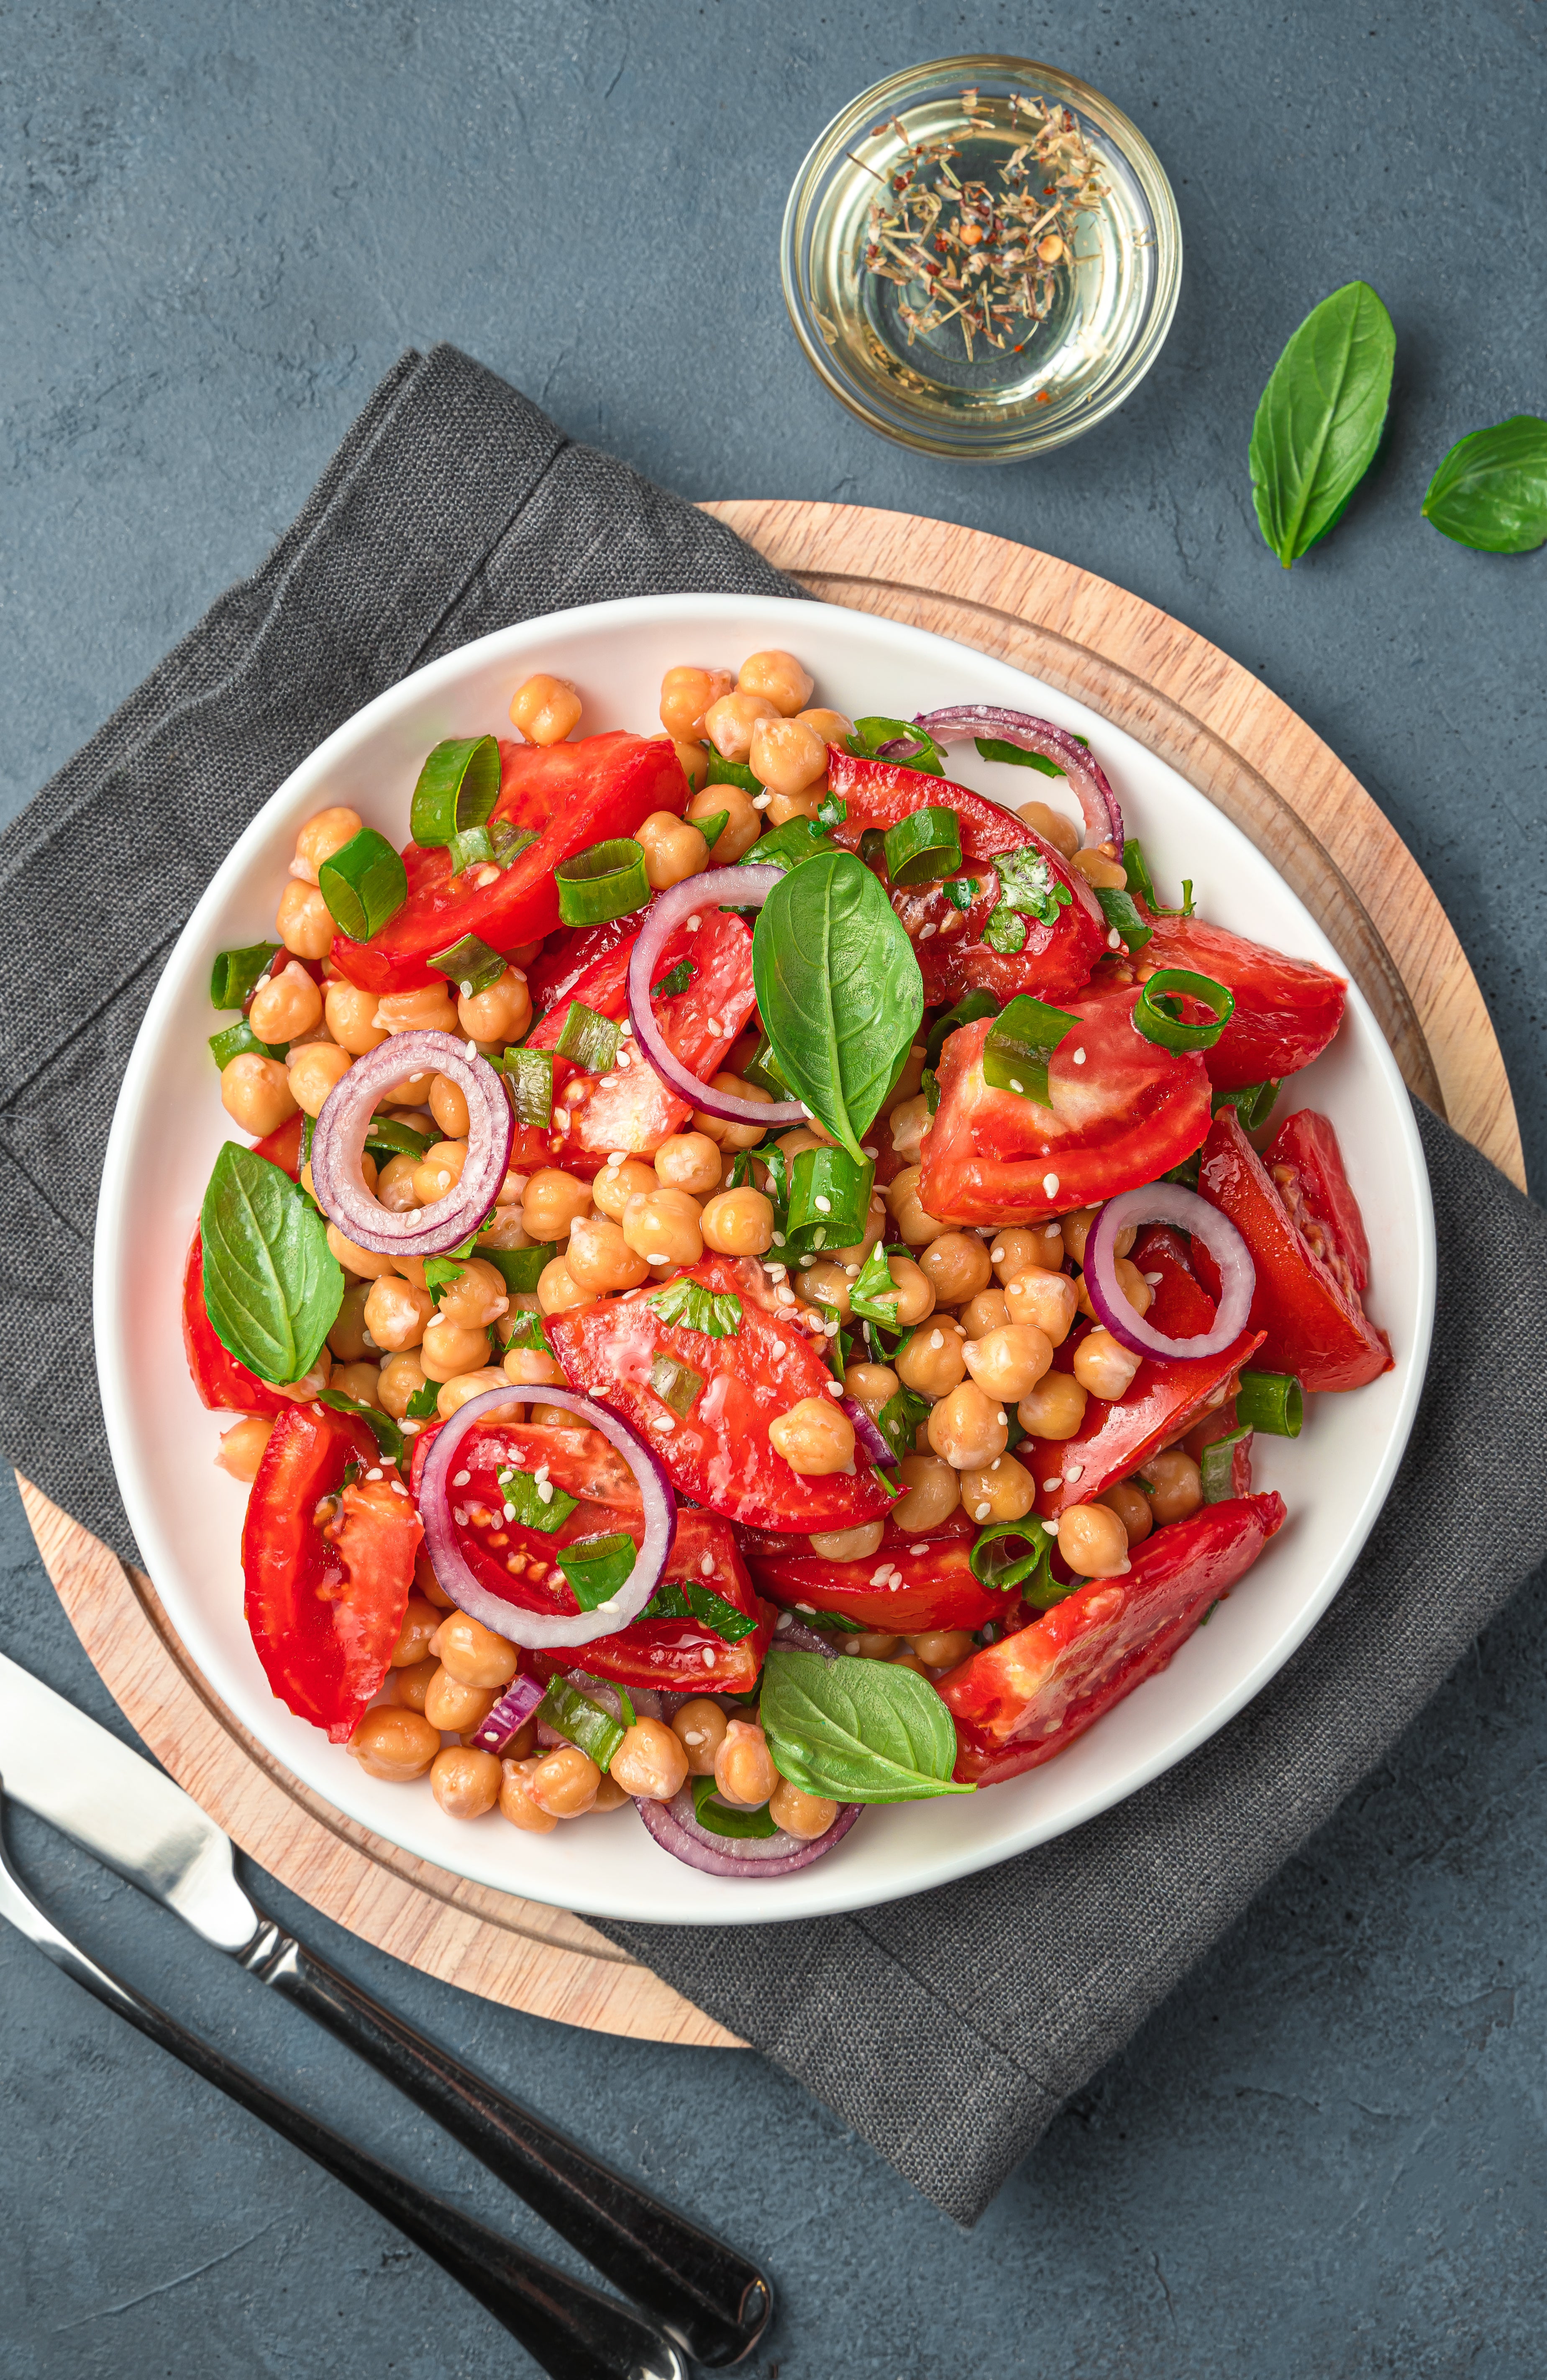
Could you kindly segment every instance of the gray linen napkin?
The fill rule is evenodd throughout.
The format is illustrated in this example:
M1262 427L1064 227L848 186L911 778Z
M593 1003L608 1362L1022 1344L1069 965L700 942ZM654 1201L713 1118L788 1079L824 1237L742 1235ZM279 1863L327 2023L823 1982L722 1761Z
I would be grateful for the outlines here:
M1433 1357L1413 1441L1371 1541L1327 1617L1272 1686L1194 1757L1085 1828L966 1882L848 1918L743 1930L602 1925L603 1930L808 2084L960 2223L971 2223L1066 2099L1090 2077L1422 1707L1476 1633L1547 1555L1547 1496L1542 1495L1547 1219L1427 1110L1419 1110L1439 1223L1440 1297ZM254 577L230 592L0 839L0 1439L11 1460L125 1556L134 1552L106 1451L89 1349L91 1225L113 1093L156 975L199 893L240 828L298 760L359 705L421 662L506 622L613 595L691 589L799 592L721 527L612 460L569 443L528 400L451 348L404 358L377 392L292 529Z

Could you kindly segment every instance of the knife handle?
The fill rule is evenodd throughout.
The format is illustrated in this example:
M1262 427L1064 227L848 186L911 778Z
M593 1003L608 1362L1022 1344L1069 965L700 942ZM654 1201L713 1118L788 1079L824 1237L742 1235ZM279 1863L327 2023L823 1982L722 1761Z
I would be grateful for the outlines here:
M625 2293L648 2308L697 2361L716 2369L738 2362L757 2345L772 2313L771 2285L754 2265L644 2192L420 2034L269 1919L241 1961L367 2060L465 2146Z

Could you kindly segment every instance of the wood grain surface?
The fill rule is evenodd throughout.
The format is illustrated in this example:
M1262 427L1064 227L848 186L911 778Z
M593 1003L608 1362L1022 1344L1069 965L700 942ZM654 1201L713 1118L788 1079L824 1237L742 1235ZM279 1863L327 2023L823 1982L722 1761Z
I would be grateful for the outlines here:
M1241 827L1285 876L1341 952L1390 1040L1407 1082L1523 1188L1521 1145L1503 1060L1477 983L1433 891L1378 808L1318 736L1250 673L1166 614L1068 563L987 535L904 515L821 504L741 501L707 506L821 599L903 619L999 656L1085 701L1163 758ZM24 1478L19 1489L44 1563L87 1652L126 1714L157 1757L241 1848L322 1912L410 1964L493 2000L579 2026L654 2040L727 2046L745 2045L574 1915L470 1883L402 1852L337 1812L285 1770L225 1710L189 1659L148 1578L125 1564Z

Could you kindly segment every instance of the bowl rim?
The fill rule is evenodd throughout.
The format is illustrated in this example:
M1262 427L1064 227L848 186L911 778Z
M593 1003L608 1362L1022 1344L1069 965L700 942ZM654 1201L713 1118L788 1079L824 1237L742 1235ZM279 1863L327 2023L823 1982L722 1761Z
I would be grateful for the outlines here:
M793 329L810 364L831 395L870 430L910 449L961 463L990 465L1021 461L1050 453L1081 436L1125 403L1150 371L1170 330L1179 300L1184 239L1175 192L1160 159L1141 129L1106 95L1067 71L1039 61L1001 54L970 54L926 62L891 74L859 94L832 118L809 147L786 197L780 235L780 283ZM1041 430L1031 427L997 443L988 439L968 444L885 418L831 368L823 342L812 334L805 266L805 231L817 184L867 117L895 103L891 95L926 77L955 79L959 72L967 84L990 76L1050 91L1090 116L1115 140L1139 182L1155 218L1157 276L1154 298L1139 337L1115 365L1104 388L1080 412Z

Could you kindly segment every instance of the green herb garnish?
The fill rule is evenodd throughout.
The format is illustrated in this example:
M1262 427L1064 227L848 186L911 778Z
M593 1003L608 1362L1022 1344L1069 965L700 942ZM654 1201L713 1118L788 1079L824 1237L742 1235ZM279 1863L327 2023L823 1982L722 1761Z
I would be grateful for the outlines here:
M740 1328L743 1311L740 1299L733 1294L713 1293L701 1283L684 1275L662 1286L642 1300L664 1322L702 1333L710 1338L722 1339L735 1336Z
M213 966L210 995L212 1005L218 1010L243 1009L282 945L263 942L242 949L222 951L217 956Z
M632 1573L638 1551L633 1539L622 1532L583 1539L557 1552L556 1559L582 1609L592 1610L608 1604L619 1593Z
M615 1067L621 1038L619 1025L577 1000L568 1003L564 1027L554 1048L554 1054L566 1058L584 1070L598 1075L607 1074Z
M779 1773L805 1792L848 1802L891 1803L971 1791L951 1779L957 1746L952 1717L932 1686L912 1670L895 1664L847 1659L834 1662L821 1655L776 1648L770 1652L763 1672L760 1716Z
M758 1623L714 1591L699 1582L680 1583L666 1582L656 1589L640 1618L649 1619L693 1619L727 1643L736 1643L755 1630Z
M408 894L404 863L396 849L373 829L364 827L319 868L318 883L330 914L341 933L356 941L366 941L380 930L403 905Z
M539 1480L530 1474L514 1466L506 1466L495 1475L504 1498L506 1521L549 1536L556 1533L579 1506L579 1500L546 1479Z
M1376 455L1388 409L1395 345L1390 315L1373 289L1360 280L1341 288L1315 308L1287 341L1257 407L1249 450L1253 498L1263 538L1286 568L1302 556L1336 525Z
M612 1714L563 1677L556 1676L550 1681L543 1698L533 1716L538 1724L545 1723L555 1732L586 1753L604 1773L622 1743L626 1730Z
M205 1303L217 1335L229 1353L264 1381L287 1383L303 1378L313 1366L339 1310L345 1285L344 1271L327 1245L325 1222L305 1193L280 1167L229 1141L218 1154L201 1209Z
M1023 994L1013 999L989 1029L981 1060L984 1081L991 1087L1010 1091L1044 1106L1050 1106L1049 1066L1054 1050L1080 1021L1075 1016Z
M1516 553L1539 548L1547 539L1547 419L1525 413L1459 439L1441 462L1423 500L1422 514L1441 534L1469 548L1501 553Z
M687 1418L704 1386L704 1377L662 1350L652 1360L649 1377L651 1388L680 1418Z
M469 934L428 960L428 965L454 983L464 995L475 995L497 982L506 972L506 961L476 935Z
M607 921L644 907L652 898L642 847L633 838L616 838L602 842L557 864L554 871L561 922L567 927L583 927Z
M713 1775L694 1777L690 1781L696 1819L706 1831L730 1840L767 1840L779 1832L766 1804L752 1808L727 1803L719 1796Z
M1134 1028L1151 1042L1178 1053L1204 1050L1215 1046L1234 1013L1235 998L1227 988L1195 971L1178 968L1159 969L1143 984L1133 1015ZM1200 1026L1183 1021L1179 1001L1184 995L1215 1011L1212 1020Z
M871 1250L850 1288L849 1298L851 1311L862 1319L873 1320L891 1332L898 1329L898 1293L892 1278L883 1248L879 1241Z

